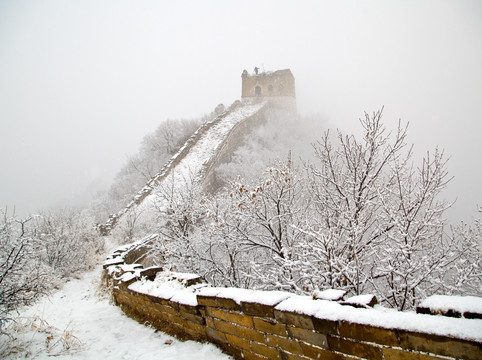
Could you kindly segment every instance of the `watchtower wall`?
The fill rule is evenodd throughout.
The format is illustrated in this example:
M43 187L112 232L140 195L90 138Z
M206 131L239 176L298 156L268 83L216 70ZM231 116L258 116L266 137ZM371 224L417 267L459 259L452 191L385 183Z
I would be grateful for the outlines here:
M242 74L242 102L251 102L259 100L259 99L270 100L270 102L289 106L295 108L296 103L295 80L290 68L273 72L264 72L257 74L249 74L245 69Z

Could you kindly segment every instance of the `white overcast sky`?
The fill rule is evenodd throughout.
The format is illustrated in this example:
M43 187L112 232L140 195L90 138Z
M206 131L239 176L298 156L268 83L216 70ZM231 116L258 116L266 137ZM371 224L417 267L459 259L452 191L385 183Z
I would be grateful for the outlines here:
M192 118L211 112L218 103L230 104L240 98L242 70L258 66L270 70L290 68L296 78L298 105L300 114L319 114L332 125L347 131L357 131L359 117L384 105L386 123L391 127L400 119L410 122L409 141L414 143L417 156L439 145L452 157L448 168L454 178L447 192L449 199L459 198L450 217L468 219L482 203L482 144L482 0L320 1L184 1L60 0L44 1L0 0L0 206L17 207L19 213L35 211L82 194L94 182L109 183L128 155L135 152L143 136L167 118Z

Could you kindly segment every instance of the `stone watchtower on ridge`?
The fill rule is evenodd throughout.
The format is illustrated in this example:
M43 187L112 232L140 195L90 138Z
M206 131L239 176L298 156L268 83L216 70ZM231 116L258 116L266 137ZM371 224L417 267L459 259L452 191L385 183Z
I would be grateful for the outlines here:
M250 75L246 70L243 71L242 76L242 101L245 103L263 99L265 100L269 100L279 105L296 108L295 81L294 77L290 69L285 69L272 72L263 72L259 74L254 74Z

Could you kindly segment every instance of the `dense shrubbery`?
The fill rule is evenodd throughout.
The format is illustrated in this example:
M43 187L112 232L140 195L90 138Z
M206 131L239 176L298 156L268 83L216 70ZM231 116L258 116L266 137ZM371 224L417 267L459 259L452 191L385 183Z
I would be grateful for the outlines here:
M20 219L14 216L9 216L6 211L0 211L1 216L0 223L0 331L8 317L8 313L22 305L28 305L40 295L45 293L58 284L59 279L70 276L79 271L86 270L97 262L96 254L103 250L103 239L99 237L93 226L93 222L79 210L63 209L53 213L31 216L25 219Z

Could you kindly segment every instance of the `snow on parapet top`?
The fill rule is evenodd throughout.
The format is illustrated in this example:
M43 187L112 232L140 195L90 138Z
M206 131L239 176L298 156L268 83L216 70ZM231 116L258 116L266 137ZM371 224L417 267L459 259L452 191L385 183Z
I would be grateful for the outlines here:
M157 272L156 277L153 281L145 279L142 279L128 286L128 288L133 291L167 300L170 300L185 305L198 306L196 294L194 293L198 286L204 286L206 285L196 285L187 287L182 283L186 280L194 279L198 278L198 275L186 273L178 273L167 271Z
M437 295L433 295L421 302L420 306L423 307L428 308L434 311L439 311L446 312L450 310L454 310L459 312L463 314L467 312L482 314L482 298L473 296L453 296Z
M377 307L373 309L360 309L325 300L314 300L309 297L298 296L287 299L276 306L275 309L282 311L288 311L333 321L346 321L389 329L397 329L446 336L452 336L465 339L472 339L478 341L482 341L482 320L476 319L470 319L452 318L440 316L418 314L414 312L401 312L394 309L389 309L381 307Z
M330 300L334 301L342 299L346 292L345 290L333 289L326 289L328 290L318 291L314 291L313 294L313 298L315 299Z
M237 288L211 288L207 287L199 290L197 295L206 296L215 296L221 298L234 300L238 305L242 302L251 303L256 303L269 306L272 306L282 301L296 295L281 291L261 291Z

